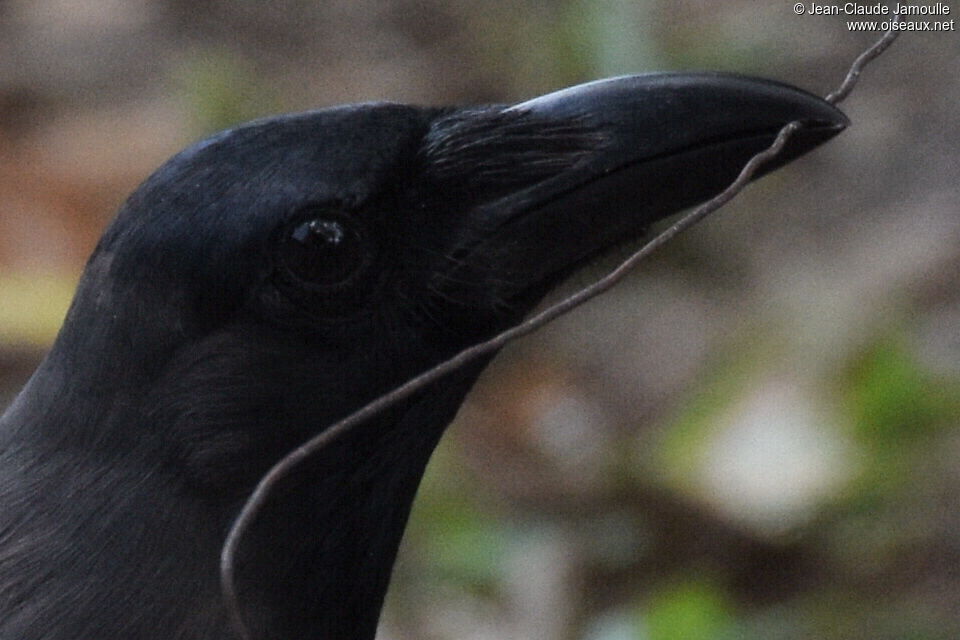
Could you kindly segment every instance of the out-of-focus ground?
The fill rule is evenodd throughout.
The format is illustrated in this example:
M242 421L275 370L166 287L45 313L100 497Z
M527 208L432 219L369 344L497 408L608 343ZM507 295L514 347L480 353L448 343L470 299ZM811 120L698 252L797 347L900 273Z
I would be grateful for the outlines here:
M908 33L867 70L845 108L853 125L831 144L754 185L724 210L649 260L626 284L504 352L485 375L434 457L406 536L382 626L383 640L867 639L951 639L960 637L960 132L958 124L960 41L953 31ZM589 0L516 1L346 0L319 3L206 0L5 0L0 3L0 407L12 398L54 336L87 253L125 195L166 157L208 132L263 114L364 100L451 103L510 101L606 75L653 70L720 69L772 77L824 94L838 85L851 61L878 34L850 33L844 16L796 16L791 3ZM573 280L581 285L602 271L598 264Z

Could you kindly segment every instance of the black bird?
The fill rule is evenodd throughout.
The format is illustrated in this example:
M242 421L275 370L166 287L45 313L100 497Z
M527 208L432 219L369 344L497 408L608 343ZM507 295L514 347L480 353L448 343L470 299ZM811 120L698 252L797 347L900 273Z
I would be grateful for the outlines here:
M512 106L425 108L385 103L352 105L261 120L213 136L170 159L130 197L106 231L87 265L64 325L51 351L0 421L0 640L225 640L233 638L218 585L218 556L228 528L257 479L291 447L453 353L519 321L564 275L612 245L640 234L650 223L717 193L790 120L805 123L773 166L781 165L837 134L848 121L821 99L779 83L719 74L669 74L627 77L586 84ZM238 550L239 603L257 639L363 640L373 638L398 544L425 464L484 363L466 367L347 434L283 483Z

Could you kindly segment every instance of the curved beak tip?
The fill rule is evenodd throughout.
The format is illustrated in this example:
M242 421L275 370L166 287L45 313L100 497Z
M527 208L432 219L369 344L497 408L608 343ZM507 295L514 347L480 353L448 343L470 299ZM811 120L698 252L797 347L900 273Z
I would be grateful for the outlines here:
M712 140L737 138L762 133L774 133L791 121L798 120L804 123L807 133L817 132L816 140L822 141L843 130L850 121L839 109L817 96L784 83L728 73L701 72L697 73L656 73L604 79L568 88L520 103L511 109L527 110L558 118L578 118L591 122L622 141L615 146L630 146L634 152L660 154L671 149L681 149Z

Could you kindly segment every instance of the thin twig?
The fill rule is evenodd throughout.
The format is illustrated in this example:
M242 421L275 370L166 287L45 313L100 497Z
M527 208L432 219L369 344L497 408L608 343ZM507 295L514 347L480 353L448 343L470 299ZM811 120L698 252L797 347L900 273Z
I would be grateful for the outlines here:
M869 48L859 55L853 63L847 75L839 88L825 97L825 101L835 105L846 99L855 86L864 67L880 55L890 46L900 33L892 27ZM892 23L897 23L900 19L900 14L893 14Z
M771 145L751 158L744 166L737 177L726 189L685 216L650 240L604 277L515 326L485 341L471 346L375 400L311 438L279 461L263 476L237 516L222 548L220 567L222 592L230 618L242 640L253 640L243 618L236 589L235 560L237 549L245 533L279 481L304 461L353 428L480 356L494 352L516 338L529 334L556 318L613 287L632 269L654 251L734 198L746 185L761 166L779 154L788 140L803 124L794 120L782 127ZM846 98L855 86L863 68L885 50L900 33L891 29L855 60L840 87L824 99L832 104L837 104Z

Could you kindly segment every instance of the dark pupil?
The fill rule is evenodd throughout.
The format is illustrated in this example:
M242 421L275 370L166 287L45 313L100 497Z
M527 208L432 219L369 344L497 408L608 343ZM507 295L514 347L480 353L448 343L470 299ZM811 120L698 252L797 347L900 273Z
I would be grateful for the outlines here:
M351 227L336 219L318 218L303 223L294 228L285 245L283 252L283 260L287 269L295 276L306 283L329 286L339 284L349 279L361 265L363 258L359 236Z

